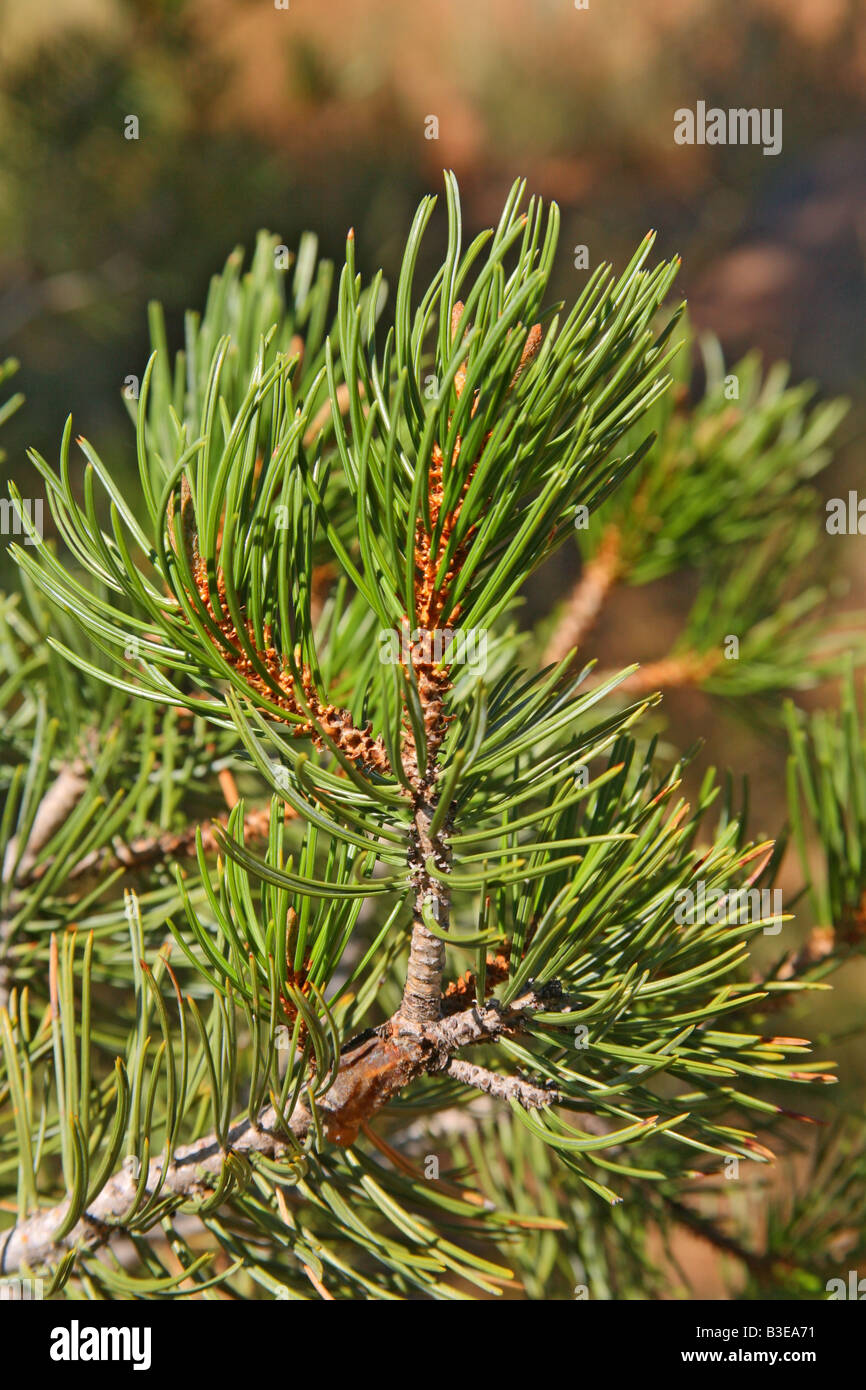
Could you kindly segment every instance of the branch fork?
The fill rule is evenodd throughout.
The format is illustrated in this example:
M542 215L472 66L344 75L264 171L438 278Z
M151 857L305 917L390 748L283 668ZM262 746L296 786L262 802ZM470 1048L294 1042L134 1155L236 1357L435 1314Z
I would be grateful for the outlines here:
M433 1024L414 1024L399 1012L389 1022L345 1048L335 1082L315 1104L325 1132L330 1141L347 1146L355 1141L362 1125L408 1084L421 1075L445 1072L499 1097L513 1096L531 1109L557 1100L555 1093L514 1078L500 1078L484 1069L457 1062L451 1055L461 1047L519 1031L529 1016L561 998L561 987L553 982L531 989L507 1008L493 1001L482 1008L476 1006ZM84 1217L63 1237L55 1236L69 1209L69 1201L36 1212L0 1237L0 1275L24 1268L35 1269L59 1260L68 1250L95 1250L125 1229L124 1223L136 1202L157 1192L184 1201L205 1199L220 1181L227 1157L257 1155L277 1160L297 1153L299 1144L315 1131L313 1113L300 1102L286 1122L270 1104L258 1117L255 1124L243 1119L230 1128L225 1148L215 1133L176 1149L167 1165L164 1154L150 1162L144 1193L139 1192L140 1177L126 1167L114 1175L95 1198Z

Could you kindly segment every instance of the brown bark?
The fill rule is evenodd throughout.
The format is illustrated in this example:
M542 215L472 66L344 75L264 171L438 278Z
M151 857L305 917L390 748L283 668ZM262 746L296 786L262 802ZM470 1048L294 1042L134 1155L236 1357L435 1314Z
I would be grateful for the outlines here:
M647 663L620 684L618 691L639 695L649 694L657 690L687 687L700 684L717 666L720 658L717 652L703 653L687 651L682 654Z
M563 613L549 641L543 657L543 665L558 665L572 650L580 645L595 623L608 594L620 575L622 562L620 532L615 526L606 529L595 555L589 560L567 599Z
M437 924L444 932L448 930L450 915L450 892L447 885L430 874L426 865L429 857L442 872L448 872L452 858L441 833L431 835L431 825L436 806L435 798L424 797L418 807L410 842L409 857L415 888L411 945L401 1009L402 1016L412 1023L430 1023L439 1018L442 1011L442 983L445 964L445 943L429 931L423 919L423 908L428 905Z

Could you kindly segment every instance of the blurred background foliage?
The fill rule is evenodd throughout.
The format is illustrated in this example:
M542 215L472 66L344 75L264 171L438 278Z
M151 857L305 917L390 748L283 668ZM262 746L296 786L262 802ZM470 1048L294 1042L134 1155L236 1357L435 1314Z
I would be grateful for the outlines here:
M0 33L0 336L4 351L22 358L29 409L17 424L18 440L48 446L73 401L89 429L121 426L120 383L144 361L144 301L155 296L177 312L202 300L207 281L235 241L250 245L257 227L267 224L292 246L306 227L318 232L325 255L338 255L348 226L356 226L359 263L392 271L416 202L453 166L460 180L467 225L488 225L517 172L564 209L559 286L568 295L584 277L567 255L570 245L586 244L591 262L622 259L649 225L660 229L660 249L685 258L681 281L697 328L712 327L732 353L757 345L833 390L859 391L863 376L866 30L859 0L598 0L579 12L570 0L430 0L416 8L388 0L291 0L287 11L260 0L67 0L55 7L3 0ZM784 150L768 158L756 147L674 145L673 111L700 98L711 104L783 108ZM125 116L139 119L140 139L124 139ZM439 140L424 138L427 116L439 118Z
M60 7L0 0L0 357L22 361L14 385L27 400L5 426L3 471L28 495L27 445L54 459L67 413L121 475L133 466L134 437L120 392L127 375L141 376L147 356L146 301L164 302L172 346L180 344L183 309L203 302L209 278L237 242L252 248L257 228L269 227L292 249L305 228L317 233L322 254L340 260L347 228L355 226L358 264L366 276L381 264L393 282L411 215L422 194L440 189L443 167L457 171L468 235L494 219L516 174L563 209L563 228L553 289L570 301L586 281L572 248L587 246L590 271L603 258L621 267L648 226L659 229L659 253L684 256L678 291L687 295L693 328L716 333L729 362L750 349L791 362L794 382L813 377L827 396L845 393L852 401L832 464L817 482L821 498L844 495L861 477L866 396L866 16L861 0L595 0L583 11L570 0L429 0L416 7L389 0L293 0L281 11L269 0L64 0ZM664 709L681 747L699 735L708 742L691 775L698 780L709 761L751 773L755 832L775 832L784 819L784 743L742 725L705 691L672 690ZM679 573L615 592L587 647L604 668L667 654L697 592ZM697 102L783 109L782 154L766 158L759 147L678 146L673 141L674 110ZM850 608L866 603L861 539L825 536L818 537ZM577 546L561 553L528 592L528 613L536 617L579 571ZM711 1297L717 1275L698 1241L680 1252ZM828 1007L853 1016L865 982L859 966ZM849 1085L862 1084L866 1063L858 1052L844 1062ZM833 703L834 691L819 690L800 703ZM0 552L0 585L12 583L5 549ZM124 138L129 116L139 119L139 139ZM783 870L782 888L799 882L794 864ZM431 115L438 119L438 139L425 138ZM699 359L693 391L703 389Z

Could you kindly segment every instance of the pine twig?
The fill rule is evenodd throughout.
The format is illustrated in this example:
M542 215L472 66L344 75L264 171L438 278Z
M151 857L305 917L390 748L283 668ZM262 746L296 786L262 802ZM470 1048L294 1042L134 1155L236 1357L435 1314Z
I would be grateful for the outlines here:
M596 622L607 596L622 573L621 537L618 527L611 525L604 532L597 551L587 563L565 602L564 610L548 643L542 661L542 666L557 665L575 648L579 647Z
M87 765L81 758L61 768L55 781L42 798L36 813L27 843L16 868L15 863L18 852L18 838L13 836L7 846L3 867L3 881L8 882L14 871L16 883L25 881L41 850L68 817L87 788Z
M442 1016L442 984L446 957L444 941L427 929L423 914L429 909L439 929L447 932L450 916L450 891L446 883L428 871L428 859L442 875L449 872L452 858L447 844L448 814L436 834L431 831L439 802L435 787L438 771L437 755L446 731L445 699L451 686L451 669L435 662L435 631L449 609L449 589L468 552L475 529L471 527L454 554L445 576L437 586L437 576L479 461L468 467L457 504L443 516L445 459L438 442L433 447L428 477L429 532L418 519L414 540L415 569L414 608L419 630L408 651L421 706L426 746L426 766L420 767L414 737L409 734L403 768L415 791L415 817L407 856L415 887L411 947L400 1014L411 1023L426 1023ZM537 353L542 341L542 327L535 323L526 336L517 369L510 384L510 390ZM458 300L452 308L450 329L453 340L461 329L464 305ZM466 363L455 375L455 393L459 400L466 383ZM457 464L462 443L458 435L449 466ZM432 538L441 521L442 529L437 545ZM459 615L459 605L451 612L449 621Z
M214 1133L176 1149L168 1165L163 1154L150 1162L143 1192L138 1178L127 1167L116 1173L94 1199L87 1212L64 1238L54 1236L69 1210L71 1198L22 1220L0 1239L0 1275L25 1267L35 1268L57 1261L68 1249L96 1250L123 1228L135 1203L155 1194L178 1197L178 1202L206 1198L222 1175L227 1154L258 1155L277 1160L295 1152L315 1127L311 1110L299 1102L287 1122L269 1104L254 1123L244 1118L229 1129L225 1148ZM559 985L551 981L526 993L506 1008L494 1002L481 1009L475 1007L433 1025L411 1026L399 1013L368 1037L349 1044L343 1054L335 1082L315 1105L329 1140L347 1146L355 1142L361 1125L419 1076L444 1071L456 1049L479 1041L495 1042L499 1036L520 1032L527 1017L562 996Z
M760 1283L765 1284L772 1278L777 1268L784 1268L785 1262L769 1255L751 1250L724 1232L712 1221L705 1218L686 1204L667 1194L663 1194L663 1200L670 1214L678 1225L688 1230L718 1251L728 1255L744 1266Z
M227 825L228 815L217 815L202 826L190 825L181 830L140 837L126 844L118 840L111 845L92 851L74 864L67 876L67 882L73 882L89 874L108 873L120 868L132 873L153 866L161 862L196 855L196 830L201 829L203 849L206 854L217 853L218 847L214 827ZM267 838L270 818L270 807L261 807L245 813L243 833L245 841L261 840ZM27 886L38 881L47 871L53 861L49 859L44 865L39 865L24 881L16 877L16 885ZM285 809L287 819L294 818L297 813L288 805Z
M715 670L722 658L719 652L700 652L690 649L679 654L646 663L619 683L616 692L641 697L661 690L680 689L698 686ZM593 686L600 685L616 674L613 670L606 670L598 673L592 682Z
M277 716L290 724L291 737L309 737L317 748L324 749L326 735L356 765L388 775L391 769L382 739L372 737L369 726L358 730L349 712L324 701L315 685L314 676L308 664L302 664L297 680L285 660L272 644L272 633L268 624L263 628L264 650L258 650L253 623L245 616L246 635L259 664L253 662L244 647L229 611L223 573L217 574L216 595L212 594L206 566L199 553L194 521L188 524L190 533L186 540L190 551L194 579L199 598L220 636L219 641L208 631L209 639L258 696L285 713ZM182 489L182 517L185 497ZM259 666L268 674L264 677Z
M452 1078L500 1099L516 1099L524 1109L540 1109L557 1101L559 1097L555 1090L534 1085L514 1076L502 1076L488 1069L457 1058L452 1058L445 1069Z
M415 884L411 944L401 1008L403 1016L414 1023L428 1023L440 1018L442 1007L442 984L446 957L445 942L428 930L424 920L424 910L429 907L439 929L448 930L450 915L450 891L448 885L431 875L427 867L429 857L440 871L446 872L450 866L450 854L441 834L432 835L431 828L437 802L435 797L422 800L416 811L415 823L410 836L409 861Z
M648 663L625 679L620 688L630 694L643 695L662 689L681 688L700 685L703 680L713 672L721 658L718 652L703 653L692 650L688 650L680 654Z
M86 774L87 766L83 759L77 759L61 769L55 781L43 797L37 809L27 842L16 866L18 854L18 840L16 836L8 843L2 868L3 883L8 883L14 874L13 890L20 888L35 863L41 850L71 813L87 786ZM19 905L17 890L13 891L0 918L0 1008L6 1008L9 1002L13 981L9 960L13 922Z

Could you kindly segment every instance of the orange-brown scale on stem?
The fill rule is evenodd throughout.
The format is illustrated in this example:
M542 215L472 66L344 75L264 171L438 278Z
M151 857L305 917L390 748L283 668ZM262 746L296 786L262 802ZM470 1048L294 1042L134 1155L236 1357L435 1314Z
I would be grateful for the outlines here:
M477 998L477 982L474 973L468 970L464 974L448 984L442 996L442 1015L448 1015L468 1006ZM506 941L498 952L486 954L485 987L485 997L489 996L497 986L508 978L511 967L512 946L510 941ZM532 943L537 929L538 919L534 916L528 926L520 956L523 961Z
M291 965L287 963L286 980L287 986L300 992L304 998L310 998L311 990L308 974L310 963L309 958L296 971ZM279 993L279 1002L290 1028L293 1028L298 1018L299 1009L291 994L284 994L282 989ZM297 1043L299 1047L303 1048L307 1035L307 1026L302 1017L298 1029ZM294 919L294 914L290 909L291 915Z
M211 639L226 660L254 693L292 718L286 718L292 737L308 737L318 749L327 747L323 731L340 750L355 763L386 775L390 774L390 764L381 740L374 738L369 725L361 729L356 727L349 711L323 702L316 689L312 672L308 664L303 663L298 671L306 709L296 693L297 680L273 645L271 625L264 625L262 632L264 648L259 650L253 625L248 619L244 622L245 634L250 647L270 679L266 678L241 643L238 632L227 606L225 580L221 571L217 577L218 610L214 603L205 563L200 555L193 535L191 563L196 590L206 612L224 640L219 644L211 634Z
M435 629L444 610L451 584L461 568L475 527L471 527L455 550L440 586L436 589L436 577L461 513L463 505L479 461L475 461L469 469L456 504L444 518L438 544L434 552L432 540L440 520L444 499L444 457L438 441L433 447L428 482L430 530L426 530L421 518L417 521L415 536L415 559L416 579L415 608L419 627L429 631ZM517 369L510 383L512 388L538 351L542 340L541 324L535 324L528 332ZM456 337L463 315L463 303L459 301L453 306L451 318L451 337ZM465 361L455 374L455 394L459 400L465 387L468 366ZM457 436L450 462L452 468L457 465L463 438ZM479 459L491 436L489 431L480 445ZM478 402L477 392L469 416L474 417ZM459 605L450 612L452 617L459 617Z
M448 984L443 994L442 1003L442 1014L447 1016L467 1008L477 997L477 981L473 972L467 970L464 974ZM494 955L489 953L486 958L485 985L485 997L489 996L498 985L508 978L509 970L509 949L506 945L503 951Z
M469 468L455 506L442 517L444 502L444 457L438 441L433 447L428 477L429 531L420 517L416 523L414 542L415 578L415 612L418 640L410 643L409 659L416 678L427 743L428 766L432 764L447 731L448 719L444 712L445 699L451 686L450 669L434 658L433 634L438 631L449 600L451 587L466 558L475 528L471 526L454 550L441 581L437 587L437 576L449 546L482 453L490 437L489 431L480 445L479 457ZM538 351L542 336L541 324L535 324L528 333L512 386ZM405 725L407 735L406 770L417 787L424 781L418 765L414 738L407 721ZM464 306L459 300L453 307L451 317L452 340L459 330ZM467 365L464 361L455 375L455 392L459 400L466 383ZM458 435L451 458L451 468L457 466L462 440ZM449 611L448 622L457 621L461 612L457 603ZM442 520L438 543L434 546L433 537ZM470 414L474 416L478 401L477 394ZM409 619L405 616L404 625L409 629Z
M322 1109L322 1123L329 1141L348 1148L355 1143L362 1126L420 1073L423 1054L419 1049L398 1044L383 1028L343 1056L337 1077L327 1093L327 1103Z

